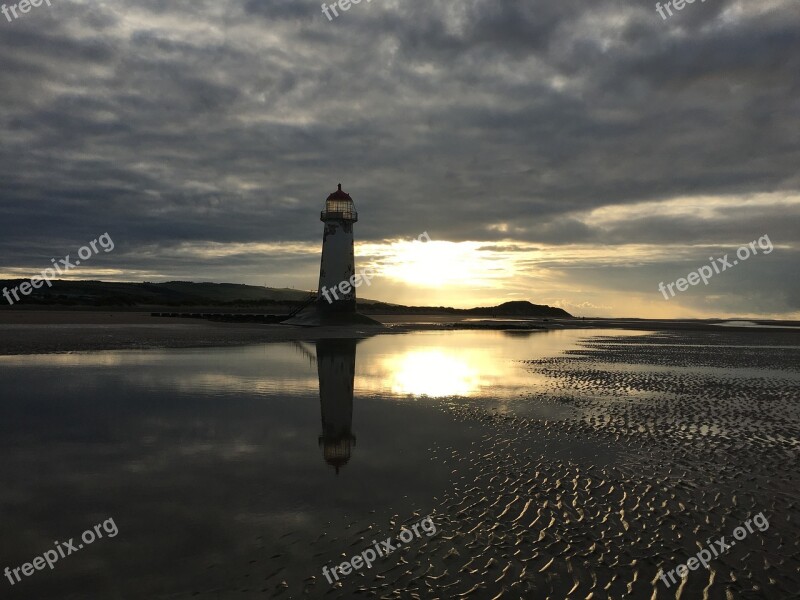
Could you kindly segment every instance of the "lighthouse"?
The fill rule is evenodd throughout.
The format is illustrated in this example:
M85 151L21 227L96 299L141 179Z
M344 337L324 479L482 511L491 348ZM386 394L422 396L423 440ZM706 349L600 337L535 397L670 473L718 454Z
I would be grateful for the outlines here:
M312 296L300 307L293 312L282 323L289 325L309 327L326 326L348 326L355 325L382 328L382 324L364 315L359 314L356 309L356 288L364 282L369 286L372 277L366 272L356 274L355 263L353 224L358 221L358 216L351 196L342 190L340 183L338 189L327 197L320 218L324 225L322 252L317 294Z
M324 209L319 217L324 224L323 243L318 292L317 307L321 314L354 314L356 310L356 289L350 283L355 273L353 224L359 220L351 196L343 191L340 183L338 189L327 197Z

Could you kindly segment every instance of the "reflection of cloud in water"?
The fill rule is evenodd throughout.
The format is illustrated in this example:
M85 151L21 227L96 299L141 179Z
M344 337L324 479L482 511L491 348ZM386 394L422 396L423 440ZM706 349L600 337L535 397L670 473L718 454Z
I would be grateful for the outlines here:
M595 330L566 330L513 335L500 331L418 332L401 336L379 336L359 342L359 356L355 377L355 393L397 397L422 396L437 398L452 396L491 398L497 400L516 398L542 384L542 376L531 372L521 361L558 355L565 350L576 349L581 339L606 334L621 336L643 335L639 332ZM228 397L255 393L263 397L317 393L319 383L314 345L277 343L263 345L221 349L132 351L20 357L0 357L0 366L31 368L42 367L68 369L104 368L113 371L123 387L144 386L151 389L171 389L178 393L194 393Z
M136 364L136 358L142 358L140 364L146 364L151 362L150 358L143 354L135 351L121 352L108 351L106 352L77 352L66 354L16 355L0 356L0 365L9 367L24 368L36 368L46 365L54 368L59 367L117 367L123 364L129 365Z
M317 386L317 379L311 375L305 378L281 380L269 378L263 378L217 373L196 373L173 378L173 387L182 392L217 392L224 390L229 393L256 393L266 395L284 392L306 392L313 391ZM164 382L158 382L161 386ZM141 377L136 380L141 381Z

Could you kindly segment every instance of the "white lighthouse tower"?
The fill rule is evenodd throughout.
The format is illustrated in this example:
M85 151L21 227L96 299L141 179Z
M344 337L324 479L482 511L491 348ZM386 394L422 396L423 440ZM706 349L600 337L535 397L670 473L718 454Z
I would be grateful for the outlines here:
M356 293L355 286L362 282L356 277L354 247L353 224L359 220L352 198L344 192L340 183L337 190L328 196L319 218L324 224L323 243L318 290L316 300L312 297L285 320L283 324L309 327L325 325L364 325L382 328L382 324L356 311Z
M353 224L359 220L352 198L342 190L342 184L338 184L338 190L328 196L320 218L325 225L323 237L323 244L318 292L317 307L321 314L354 314L356 310L356 289L351 283L355 270Z

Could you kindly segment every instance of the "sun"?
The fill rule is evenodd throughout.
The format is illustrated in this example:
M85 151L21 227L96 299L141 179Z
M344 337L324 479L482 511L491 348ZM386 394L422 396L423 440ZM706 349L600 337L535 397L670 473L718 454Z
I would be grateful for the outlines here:
M381 273L387 277L408 284L426 287L439 288L454 284L462 285L466 283L479 287L491 287L494 280L501 276L509 276L508 272L501 268L484 252L479 251L481 244L476 242L420 241L400 241L367 250L379 259Z

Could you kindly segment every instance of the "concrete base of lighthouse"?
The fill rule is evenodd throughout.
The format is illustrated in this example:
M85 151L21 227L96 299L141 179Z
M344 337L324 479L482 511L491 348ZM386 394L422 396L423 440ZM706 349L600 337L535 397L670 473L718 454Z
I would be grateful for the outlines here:
M380 328L385 328L383 324L369 317L356 312L334 312L321 310L318 306L313 305L299 313L290 319L282 323L284 324L305 327L338 326L370 326Z

